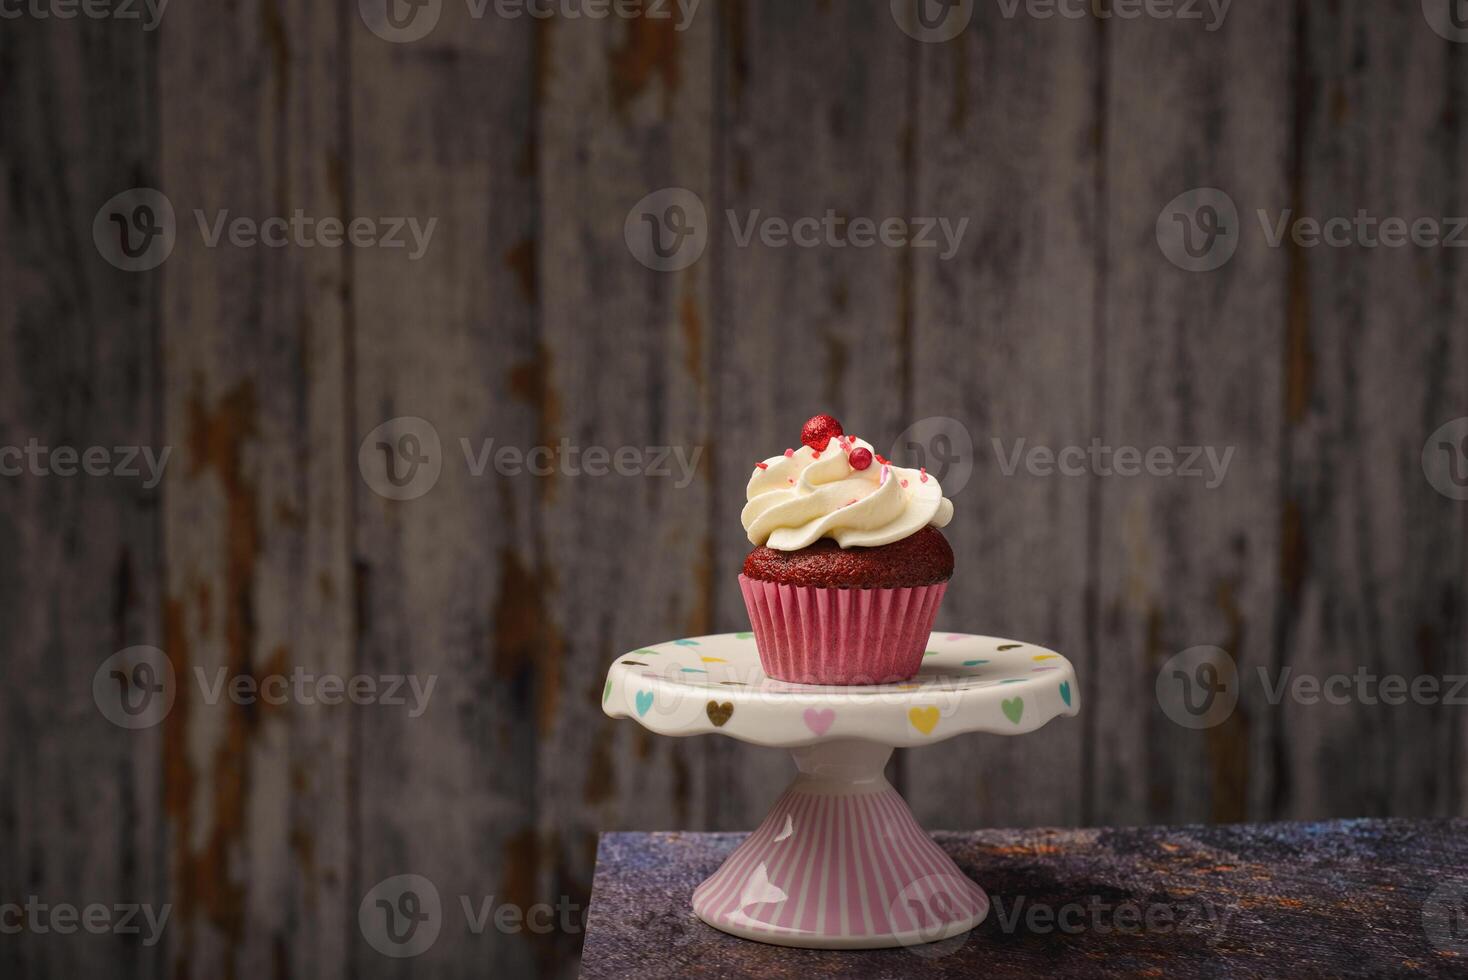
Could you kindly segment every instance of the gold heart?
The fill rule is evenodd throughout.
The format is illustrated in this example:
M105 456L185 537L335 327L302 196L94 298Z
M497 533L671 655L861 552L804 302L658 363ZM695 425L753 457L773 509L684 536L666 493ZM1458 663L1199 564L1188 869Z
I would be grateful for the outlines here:
M728 701L721 704L711 699L707 704L706 709L707 716L716 727L723 727L734 714L734 705Z
M939 710L935 707L928 707L922 708L914 707L909 710L908 715L910 721L914 728L926 735L931 735L939 721Z

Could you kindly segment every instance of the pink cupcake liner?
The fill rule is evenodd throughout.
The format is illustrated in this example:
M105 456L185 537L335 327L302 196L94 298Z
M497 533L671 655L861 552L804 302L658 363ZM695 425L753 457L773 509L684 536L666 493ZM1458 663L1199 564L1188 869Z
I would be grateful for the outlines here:
M753 579L741 574L739 581L751 621L763 669L768 676L788 682L847 686L898 682L912 677L919 669L947 582L923 587L850 589L802 587Z

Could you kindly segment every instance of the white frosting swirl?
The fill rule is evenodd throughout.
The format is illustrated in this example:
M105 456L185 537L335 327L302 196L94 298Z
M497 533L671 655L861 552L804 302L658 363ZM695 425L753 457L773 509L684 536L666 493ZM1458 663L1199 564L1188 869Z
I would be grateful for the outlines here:
M850 451L857 448L873 449L867 442L853 437L834 439L819 453L805 445L790 455L772 457L756 468L747 486L747 502L740 517L751 543L789 552L809 546L823 537L831 537L842 547L875 547L900 540L929 525L942 528L952 520L953 508L935 477L922 471L874 461L864 470L853 469L848 460Z

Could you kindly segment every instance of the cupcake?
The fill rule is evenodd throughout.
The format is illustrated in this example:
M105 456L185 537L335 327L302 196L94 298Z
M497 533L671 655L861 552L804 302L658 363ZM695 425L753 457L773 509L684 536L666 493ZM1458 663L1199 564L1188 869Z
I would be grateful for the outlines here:
M918 671L939 605L953 571L953 552L939 530L950 522L953 509L935 478L922 469L904 469L881 457L865 440L845 435L839 422L827 414L807 420L802 432L802 447L757 463L748 485L741 521L753 546L739 579L764 671L770 677L797 683L844 685L887 683L909 679Z

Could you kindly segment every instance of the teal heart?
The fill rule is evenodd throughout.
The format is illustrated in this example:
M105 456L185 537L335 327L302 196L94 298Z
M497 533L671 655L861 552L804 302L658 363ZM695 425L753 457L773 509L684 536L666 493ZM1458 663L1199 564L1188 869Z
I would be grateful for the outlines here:
M963 661L963 666L972 667L989 663L989 661L984 659L978 659L974 660Z
M699 645L696 640L686 639L681 639L674 641L675 645L684 646L695 646Z
M641 691L637 693L635 700L637 713L639 717L643 717L651 707L654 699L651 691Z
M1061 696L1066 706L1069 707L1072 701L1070 685L1068 681L1060 683L1059 688Z
M1017 697L1002 702L1002 709L1004 714L1012 723L1017 724L1019 723L1023 713L1024 705L1023 699Z
M751 632L740 632L735 634L736 639L745 640L753 638L754 634Z
M602 700L603 704L607 701L610 695L612 688L612 681L609 679L606 683Z

